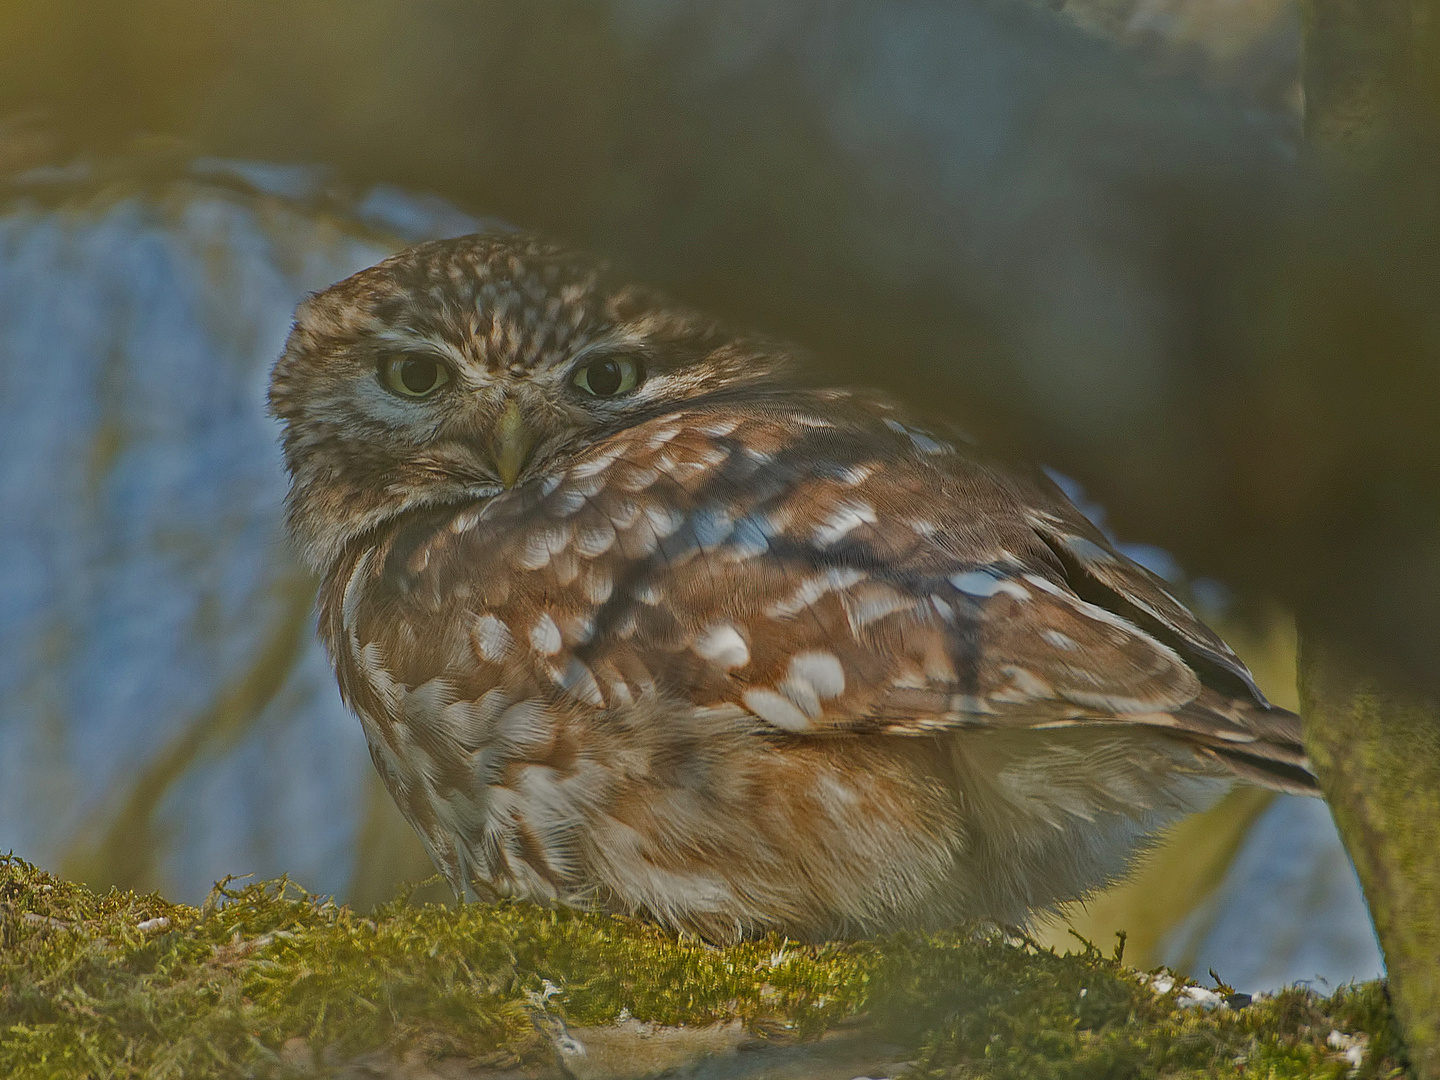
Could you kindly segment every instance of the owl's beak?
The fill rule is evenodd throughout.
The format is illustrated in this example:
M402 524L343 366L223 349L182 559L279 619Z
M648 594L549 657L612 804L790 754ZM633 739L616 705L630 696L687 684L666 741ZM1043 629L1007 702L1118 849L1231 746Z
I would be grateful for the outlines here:
M534 445L534 437L526 427L520 408L513 399L508 402L496 428L493 450L493 462L499 479L507 489L513 487L527 463Z

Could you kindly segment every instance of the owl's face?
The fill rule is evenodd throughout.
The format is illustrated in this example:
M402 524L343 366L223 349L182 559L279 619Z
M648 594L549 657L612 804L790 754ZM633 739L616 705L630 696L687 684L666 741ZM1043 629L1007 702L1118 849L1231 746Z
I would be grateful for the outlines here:
M285 458L293 479L289 519L304 558L316 570L324 569L356 537L410 509L495 496L514 486L541 479L599 439L686 402L741 386L751 393L786 370L784 355L760 340L724 335L712 322L631 287L611 285L597 263L532 238L471 237L422 244L305 300L271 383L271 409L284 423Z

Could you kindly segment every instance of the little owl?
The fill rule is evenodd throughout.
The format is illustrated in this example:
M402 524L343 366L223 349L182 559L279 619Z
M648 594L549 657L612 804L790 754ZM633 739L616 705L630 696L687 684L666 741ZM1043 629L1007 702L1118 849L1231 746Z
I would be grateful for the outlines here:
M785 345L730 332L703 316L611 278L599 263L531 237L486 235L421 244L304 301L270 388L292 480L288 521L303 558L322 575L320 627L346 701L358 714L382 780L457 894L507 895L641 915L721 943L774 930L805 940L983 918L1017 926L1116 879L1158 828L1209 801L1237 777L1287 791L1313 790L1296 716L1269 705L1236 655L1144 569L1121 554L1052 484L919 429L880 395L805 383Z

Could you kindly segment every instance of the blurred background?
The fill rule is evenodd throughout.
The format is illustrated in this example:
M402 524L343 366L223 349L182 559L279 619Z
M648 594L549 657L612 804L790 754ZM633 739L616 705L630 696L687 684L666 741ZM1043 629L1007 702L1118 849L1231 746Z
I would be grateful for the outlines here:
M420 239L518 224L600 252L635 276L740 323L800 341L837 381L877 384L1000 450L1053 467L1083 506L1226 633L1276 702L1295 709L1295 614L1398 678L1433 687L1440 630L1437 488L1436 279L1424 271L1438 223L1412 210L1435 172L1407 158L1385 172L1388 198L1315 179L1303 146L1299 12L1293 0L795 0L422 0L226 0L0 0L0 847L93 884L155 889L193 903L230 872L292 878L366 908L431 870L379 783L313 636L313 583L292 561L279 521L285 483L264 390L297 299ZM1073 913L1073 928L1105 949L1127 930L1127 960L1219 974L1242 990L1376 976L1382 965L1354 873L1323 803L1243 790L1178 828L1132 880ZM1339 347L1360 333L1381 340L1358 364Z

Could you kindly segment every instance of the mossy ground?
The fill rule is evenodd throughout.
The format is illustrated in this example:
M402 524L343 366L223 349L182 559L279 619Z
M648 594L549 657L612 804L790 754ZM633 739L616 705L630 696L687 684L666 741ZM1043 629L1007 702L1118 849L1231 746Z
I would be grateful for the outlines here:
M805 947L773 938L722 950L671 935L638 921L512 904L451 907L395 901L365 917L282 881L218 888L200 909L119 891L98 895L11 857L0 857L0 1076L13 1078L277 1076L327 1068L378 1048L507 1064L553 1060L542 1014L573 1024L601 1024L625 1015L669 1025L740 1020L760 1039L804 1040L838 1026L865 1026L915 1049L914 1075L957 1077L1345 1077L1352 1067L1327 1040L1333 1030L1369 1039L1359 1077L1395 1075L1401 1063L1384 991L1378 983L1343 989L1328 998L1296 988L1238 1009L1181 1008L1177 990L1161 995L1118 959L1090 948L1071 956L973 931Z

